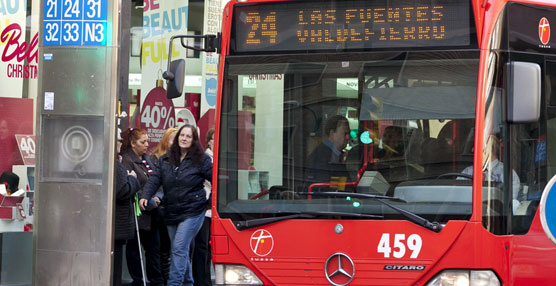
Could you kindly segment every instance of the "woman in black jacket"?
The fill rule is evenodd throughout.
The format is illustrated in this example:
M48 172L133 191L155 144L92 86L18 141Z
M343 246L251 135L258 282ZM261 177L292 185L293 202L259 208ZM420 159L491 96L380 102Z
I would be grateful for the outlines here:
M161 185L164 189L164 200L165 210L163 219L168 228L169 235L172 242L172 258L168 286L194 285L189 254L191 243L202 225L206 208L208 201L205 196L204 181L212 179L212 163L210 157L204 153L199 141L197 131L194 126L186 124L180 128L169 152L161 157L159 170L149 177L141 195L140 206L146 208L150 199Z
M116 196L114 238L114 260L113 283L114 286L118 286L122 285L122 269L123 247L128 239L132 239L134 236L135 230L133 206L133 197L140 188L139 182L134 178L132 174L127 172L124 166L118 161L116 161Z
M139 240L145 250L146 266L146 274L151 286L164 286L164 281L161 270L160 249L159 226L156 222L156 211L152 209L158 207L162 195L156 195L149 205L149 209L143 211L138 216L139 236L138 240L137 235L128 241L126 249L126 255L128 270L133 281L131 286L144 286L139 249ZM123 143L121 148L122 162L128 171L134 171L137 175L137 179L143 188L149 177L156 172L147 154L148 146L148 138L146 130L137 128L129 128L122 133ZM143 196L144 189L138 192L139 197Z

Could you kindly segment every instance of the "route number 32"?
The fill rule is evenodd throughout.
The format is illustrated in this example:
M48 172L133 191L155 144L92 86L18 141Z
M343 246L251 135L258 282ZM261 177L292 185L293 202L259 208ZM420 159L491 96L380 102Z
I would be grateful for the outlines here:
M383 253L385 258L390 258L391 253L394 258L403 258L406 253L406 249L409 249L411 252L410 258L417 258L420 252L422 245L422 238L416 234L412 234L408 237L406 242L405 234L394 234L393 245L391 248L391 239L389 233L384 233L381 238L378 244L377 249L377 253Z

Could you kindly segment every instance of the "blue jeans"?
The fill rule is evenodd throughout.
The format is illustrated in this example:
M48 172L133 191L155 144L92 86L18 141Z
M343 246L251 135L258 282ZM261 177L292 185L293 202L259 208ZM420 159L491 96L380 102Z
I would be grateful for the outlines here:
M169 275L168 286L193 286L193 279L191 263L189 255L191 242L195 237L203 224L205 212L204 210L203 212L196 216L188 218L176 225L167 225L168 233L172 244L171 255L171 262Z

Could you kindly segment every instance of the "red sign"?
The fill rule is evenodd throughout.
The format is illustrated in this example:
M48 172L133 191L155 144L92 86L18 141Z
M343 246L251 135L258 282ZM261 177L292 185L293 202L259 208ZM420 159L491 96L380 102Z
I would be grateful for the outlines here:
M33 99L11 98L0 97L0 153L0 173L7 171L12 171L12 166L24 164L19 152L18 147L18 143L15 138L14 134L32 134L33 132L34 115L33 110Z
M252 251L256 254L260 256L265 256L269 254L272 250L274 245L274 240L271 234L267 230L262 229L255 231L252 235L250 239L250 244Z
M36 79L38 71L37 65L38 59L38 33L35 33L30 43L27 43L22 35L22 29L20 25L16 23L14 23L7 26L0 35L0 41L5 44L1 56L2 62L9 62L13 59L16 59L17 63L9 63L7 69L7 78L27 78Z
M36 151L35 136L33 135L24 135L16 134L15 136L24 165L35 165L35 149Z
M540 20L539 25L539 38L541 42L543 45L547 45L550 40L550 25L548 20L544 17Z
M161 87L154 87L147 95L141 108L139 127L148 131L147 132L149 145L149 151L152 151L160 141L166 129L171 128L175 126L175 113L172 100L166 97L166 90Z

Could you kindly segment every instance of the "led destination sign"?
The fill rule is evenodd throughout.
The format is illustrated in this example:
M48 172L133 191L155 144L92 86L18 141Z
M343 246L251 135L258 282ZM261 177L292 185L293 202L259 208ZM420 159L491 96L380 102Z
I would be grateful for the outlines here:
M452 0L388 0L376 1L354 0L343 1L314 1L262 3L235 7L233 33L236 42L232 46L232 52L267 51L330 50L365 49L404 47L449 47L470 45L471 35L470 1Z

